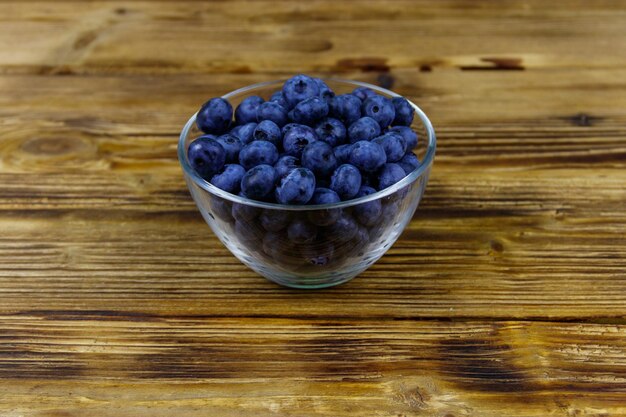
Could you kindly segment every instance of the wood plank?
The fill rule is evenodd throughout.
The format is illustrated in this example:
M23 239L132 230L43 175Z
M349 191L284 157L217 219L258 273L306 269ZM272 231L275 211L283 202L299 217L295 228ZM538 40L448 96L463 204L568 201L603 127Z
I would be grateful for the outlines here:
M102 310L77 312L50 312L44 315L5 315L0 318L0 369L1 405L13 415L117 415L190 416L201 412L219 416L268 415L321 416L330 413L357 416L387 415L542 416L550 410L566 415L626 415L626 327L621 325L514 322L365 321L321 320L258 320L112 314Z
M342 72L357 69L452 67L470 70L481 69L513 69L547 67L591 68L623 67L626 60L626 40L623 23L626 9L622 3L609 1L589 3L578 0L561 2L553 5L540 0L497 2L481 1L466 3L455 1L374 1L340 2L324 0L292 3L267 1L243 2L0 2L0 16L4 16L0 31L0 71L13 73L68 72L91 73L112 72L167 73L182 72L203 73L276 71L281 72L321 71Z

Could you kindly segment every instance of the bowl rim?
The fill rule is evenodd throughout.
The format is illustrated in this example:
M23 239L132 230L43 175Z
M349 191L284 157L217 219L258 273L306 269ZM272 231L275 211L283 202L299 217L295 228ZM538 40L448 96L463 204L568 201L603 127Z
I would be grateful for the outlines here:
M343 208L376 200L390 195L416 181L432 165L436 151L436 137L434 129L428 117L416 104L407 99L427 131L428 141L426 154L416 169L392 186L365 196L335 203L315 205L288 205L258 201L230 193L215 186L198 175L189 163L185 146L185 140L196 119L198 112L194 113L186 123L180 134L177 149L179 162L185 174L192 179L197 186L212 194L235 203L243 204L255 207L276 210L302 211ZM366 87L392 97L404 97L394 92L378 86L363 82L332 77L321 79L325 81L348 84L357 87ZM285 79L260 82L237 89L225 94L221 97L227 100L240 94L246 93L256 89L284 83Z

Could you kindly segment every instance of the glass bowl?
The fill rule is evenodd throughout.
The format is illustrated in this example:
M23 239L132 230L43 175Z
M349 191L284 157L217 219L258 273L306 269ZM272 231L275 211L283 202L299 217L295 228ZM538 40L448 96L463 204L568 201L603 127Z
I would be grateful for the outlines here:
M418 147L414 150L421 163L415 170L391 187L357 199L332 204L298 206L259 202L225 192L206 181L193 170L187 158L187 149L191 142L203 133L196 127L194 114L188 121L181 132L178 147L178 155L189 190L200 212L217 237L238 259L250 268L275 283L296 288L322 288L344 283L365 270L379 259L395 242L411 219L425 190L435 154L436 140L432 125L423 111L411 102L416 114L412 127L418 134ZM275 91L281 88L283 80L256 84L236 90L223 96L235 107L249 95L258 95L266 99ZM397 93L366 83L336 79L324 79L337 95L347 93L360 86L367 87L386 97L398 97ZM306 222L315 239L306 243L294 243L288 237L286 225L295 221ZM359 222L359 212L369 204L374 212L381 208L381 215L375 222L367 221L363 224Z

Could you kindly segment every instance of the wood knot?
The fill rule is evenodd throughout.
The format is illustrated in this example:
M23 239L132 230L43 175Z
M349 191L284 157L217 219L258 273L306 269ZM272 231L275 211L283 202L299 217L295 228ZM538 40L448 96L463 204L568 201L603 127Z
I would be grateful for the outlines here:
M66 137L49 137L45 138L35 138L28 140L22 144L21 149L25 152L35 155L48 156L59 156L77 152L84 148L84 143L77 139Z
M336 70L344 72L358 70L365 72L388 72L390 69L386 58L368 57L362 58L348 58L339 60L336 65Z
M500 241L496 240L491 240L490 243L490 251L493 252L498 253L502 253L504 249L503 245Z
M596 120L597 122L597 118L594 117L584 113L580 113L571 117L570 120L573 125L583 127L588 127L593 125Z

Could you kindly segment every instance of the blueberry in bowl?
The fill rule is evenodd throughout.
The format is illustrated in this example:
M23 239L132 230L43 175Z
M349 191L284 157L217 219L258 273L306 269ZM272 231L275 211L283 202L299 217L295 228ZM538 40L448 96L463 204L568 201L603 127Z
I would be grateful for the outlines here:
M336 79L321 79L299 74L285 81L273 81L248 86L208 101L191 117L182 130L178 146L178 155L189 190L200 212L217 237L241 262L273 282L294 288L322 288L344 283L362 272L378 260L394 243L411 220L425 190L435 154L436 140L432 125L423 111L410 101L391 91L361 82Z

